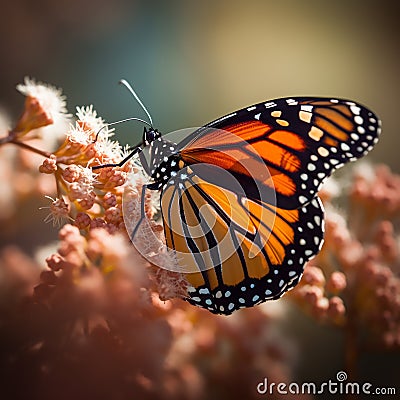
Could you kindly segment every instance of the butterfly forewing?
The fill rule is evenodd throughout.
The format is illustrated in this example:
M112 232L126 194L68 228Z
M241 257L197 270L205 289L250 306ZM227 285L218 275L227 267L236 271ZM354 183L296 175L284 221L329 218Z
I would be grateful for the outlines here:
M305 98L296 98L292 99L280 99L246 108L215 121L198 130L179 144L182 159L189 164L199 162L215 163L223 168L228 167L239 182L243 182L248 196L253 197L253 186L247 182L249 177L241 171L229 166L229 155L241 151L243 159L252 157L252 152L256 152L263 160L268 168L272 179L260 182L276 190L278 204L285 207L299 207L315 197L320 185L333 171L349 161L353 161L368 153L377 141L380 130L380 121L371 111L360 105L346 100ZM238 149L237 143L226 143L220 136L220 130L228 131L246 141L249 145ZM219 148L224 156L215 156ZM213 143L212 152L208 148L209 143ZM254 181L258 177L251 177Z

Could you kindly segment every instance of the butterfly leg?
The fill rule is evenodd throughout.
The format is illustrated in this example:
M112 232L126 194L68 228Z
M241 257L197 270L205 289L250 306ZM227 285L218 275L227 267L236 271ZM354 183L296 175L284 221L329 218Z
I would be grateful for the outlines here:
M140 208L140 218L133 230L130 238L133 239L137 233L138 230L143 221L146 217L145 212L145 203L146 191L151 185L148 184L144 184L141 189Z
M92 170L111 167L121 167L128 161L136 154L142 151L141 147L137 147L132 149L131 153L130 153L123 159L118 163L114 163L104 164L92 167Z

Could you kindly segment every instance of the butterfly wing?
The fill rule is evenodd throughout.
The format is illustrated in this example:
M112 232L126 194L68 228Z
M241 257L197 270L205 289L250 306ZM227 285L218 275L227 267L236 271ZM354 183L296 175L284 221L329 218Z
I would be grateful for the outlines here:
M306 206L299 209L286 210L263 202L250 200L238 190L231 191L201 179L194 165L181 170L184 177L176 184L179 177L168 183L162 194L161 203L166 241L169 248L174 249L181 269L190 284L189 291L189 302L207 309L214 313L230 314L236 309L253 306L266 300L279 298L284 293L296 285L302 274L304 263L320 250L323 240L323 210L319 199L314 199Z
M179 144L182 158L186 164L205 163L216 165L229 170L234 177L245 186L247 195L251 198L257 197L257 184L276 192L278 206L289 208L297 208L314 198L320 186L331 173L348 162L356 160L369 152L377 141L380 131L380 121L371 111L360 105L350 101L344 100L317 98L291 98L271 101L243 109L210 123L199 129ZM261 179L256 176L249 176L237 160L253 159L256 154L269 169L270 175Z
M237 308L248 307L266 300L278 298L299 281L306 261L318 253L323 241L323 209L317 194L320 185L337 168L366 154L378 140L380 123L376 115L361 105L346 100L311 98L277 99L255 105L228 115L202 127L178 144L180 159L186 170L169 181L162 192L161 203L167 246L176 251L184 272L191 285L189 289L190 301L215 313L229 314ZM224 171L228 172L233 179L225 179Z

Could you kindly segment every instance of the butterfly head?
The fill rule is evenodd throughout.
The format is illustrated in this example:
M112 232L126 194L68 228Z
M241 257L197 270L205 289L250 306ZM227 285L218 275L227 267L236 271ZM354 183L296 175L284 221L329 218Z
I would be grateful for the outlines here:
M149 129L148 130L145 126L143 134L143 139L142 139L144 147L149 145L160 138L161 136L160 131L159 133L157 129L153 129L152 127Z

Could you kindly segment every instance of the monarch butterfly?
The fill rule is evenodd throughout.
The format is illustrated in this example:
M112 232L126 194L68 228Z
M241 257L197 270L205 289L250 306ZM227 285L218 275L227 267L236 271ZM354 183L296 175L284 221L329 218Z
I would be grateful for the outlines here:
M151 117L140 101L150 120L150 129L144 128L143 141L127 158L137 153L152 181L146 189L161 191L161 210L167 247L179 255L178 260L189 284L187 301L215 313L228 315L239 308L250 307L265 301L279 298L298 283L302 275L305 263L319 252L323 244L324 226L324 210L317 193L321 184L338 168L367 154L378 140L381 123L375 114L360 104L342 99L303 97L277 99L247 107L220 118L197 129L178 143L167 141L152 125ZM142 155L144 146L149 148L149 163ZM122 82L135 94L129 84ZM225 179L227 174L233 179Z

